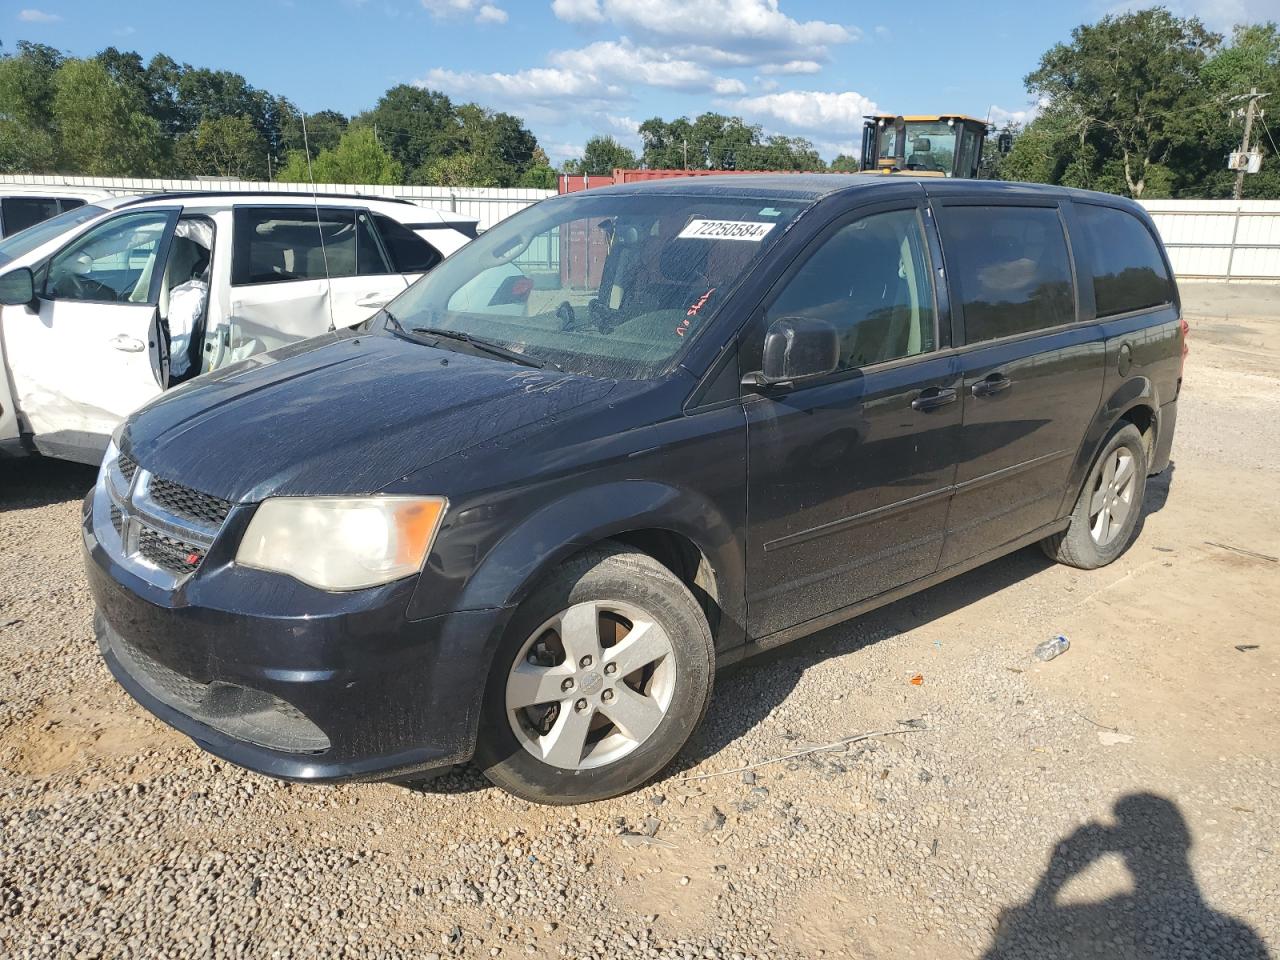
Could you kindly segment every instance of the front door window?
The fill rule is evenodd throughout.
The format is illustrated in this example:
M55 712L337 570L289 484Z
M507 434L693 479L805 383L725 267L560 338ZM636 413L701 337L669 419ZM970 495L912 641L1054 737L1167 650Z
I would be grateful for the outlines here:
M152 289L157 285L156 264L171 214L165 211L149 211L123 215L100 225L53 257L50 263L44 287L45 299L119 303L147 303L152 301Z

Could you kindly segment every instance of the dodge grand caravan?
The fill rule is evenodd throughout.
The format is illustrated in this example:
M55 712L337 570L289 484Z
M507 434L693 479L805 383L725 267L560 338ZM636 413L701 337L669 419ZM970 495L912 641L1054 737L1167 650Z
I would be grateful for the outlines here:
M678 179L584 192L544 201L482 234L364 324L262 354L172 391L132 415L117 433L84 511L83 540L101 653L120 683L145 707L220 757L276 777L312 781L403 777L473 758L495 784L530 800L560 804L605 797L636 787L671 762L706 712L716 667L846 619L1037 541L1055 559L1087 570L1113 561L1137 534L1147 478L1169 462L1186 333L1169 264L1148 216L1135 204L1112 196L1016 184L828 175Z

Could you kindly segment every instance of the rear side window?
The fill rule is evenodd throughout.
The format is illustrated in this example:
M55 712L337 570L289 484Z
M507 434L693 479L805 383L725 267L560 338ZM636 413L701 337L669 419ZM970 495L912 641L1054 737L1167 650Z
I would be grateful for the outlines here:
M405 273L423 273L433 268L443 258L434 248L409 228L388 217L378 214L373 214L373 218L396 272Z
M2 216L4 234L9 235L41 222L60 213L57 198L41 197L27 197L15 196L0 199L0 216Z
M1093 285L1098 317L1105 317L1166 304L1172 301L1172 287L1165 263L1155 240L1145 225L1139 219L1124 211L1109 207L1078 203L1075 210L1083 230L1082 246L1086 252L1081 259L1089 262L1092 269Z
M234 243L232 284L241 285L385 274L391 271L374 234L367 212L349 208L282 207L245 207L234 210Z
M954 206L946 208L941 227L948 267L962 307L967 342L973 343L1045 329L1075 322L1075 304L1070 261L1062 225L1057 208L1001 206Z

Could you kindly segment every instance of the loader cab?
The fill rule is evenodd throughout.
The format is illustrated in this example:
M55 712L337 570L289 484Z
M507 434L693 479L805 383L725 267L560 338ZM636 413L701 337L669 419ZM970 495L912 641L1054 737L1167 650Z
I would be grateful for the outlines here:
M862 168L864 172L884 174L973 179L977 177L987 127L983 121L960 115L899 116L872 115L865 118L863 145Z

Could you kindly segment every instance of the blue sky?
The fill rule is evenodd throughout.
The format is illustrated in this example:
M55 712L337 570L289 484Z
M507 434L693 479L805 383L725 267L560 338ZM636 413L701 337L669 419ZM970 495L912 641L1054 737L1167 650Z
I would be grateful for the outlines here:
M857 4L832 0L220 0L202 3L144 0L112 5L92 0L4 0L0 31L6 50L22 38L47 43L80 56L110 45L137 50L146 58L161 50L183 63L239 71L254 85L288 97L308 112L332 107L349 114L371 106L386 88L397 83L423 83L462 101L472 100L522 116L555 161L574 156L592 133L609 133L636 147L635 124L651 116L692 116L707 110L739 114L773 132L809 137L827 159L859 142L862 114L874 108L899 113L954 111L1000 119L1025 117L1032 108L1021 82L1049 46L1068 37L1073 27L1117 8L1115 0L1039 3L1022 0ZM1241 20L1280 19L1280 0L1175 0L1167 5L1184 14L1195 13L1220 31Z

